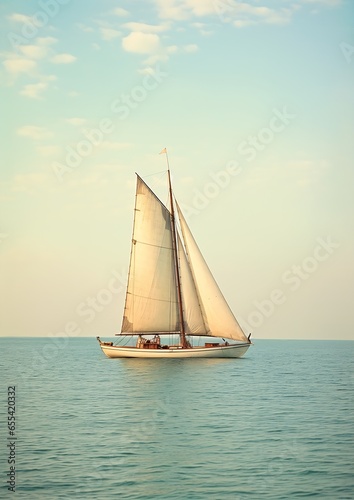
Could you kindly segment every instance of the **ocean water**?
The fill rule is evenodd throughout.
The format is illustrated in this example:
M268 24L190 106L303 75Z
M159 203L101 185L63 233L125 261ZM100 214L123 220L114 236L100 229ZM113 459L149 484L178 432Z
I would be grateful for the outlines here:
M101 352L95 339L82 338L62 339L4 339L0 341L2 390L1 403L1 463L2 477L0 498L41 499L163 499L208 500L317 498L334 500L354 498L354 341L293 341L257 340L243 359L168 360L108 359ZM16 385L15 429L16 494L7 490L9 444L7 424L7 387Z

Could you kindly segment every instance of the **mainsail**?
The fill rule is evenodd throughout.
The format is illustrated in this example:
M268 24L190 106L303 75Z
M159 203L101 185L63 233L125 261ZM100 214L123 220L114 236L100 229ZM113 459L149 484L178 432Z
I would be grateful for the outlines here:
M179 321L175 268L173 251L171 219L169 211L139 176L137 178L135 212L129 272L127 291L122 327L122 332L131 333L177 332Z

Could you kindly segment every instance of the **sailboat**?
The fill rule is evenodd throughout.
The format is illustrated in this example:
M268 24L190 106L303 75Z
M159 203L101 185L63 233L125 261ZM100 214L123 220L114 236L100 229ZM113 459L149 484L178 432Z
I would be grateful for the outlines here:
M245 354L252 342L245 334L231 310L207 265L190 230L179 206L173 195L167 149L160 152L166 154L169 201L169 208L163 203L137 173L136 194L129 271L121 333L115 334L120 337L118 342L105 342L96 337L104 354L110 358L238 358Z

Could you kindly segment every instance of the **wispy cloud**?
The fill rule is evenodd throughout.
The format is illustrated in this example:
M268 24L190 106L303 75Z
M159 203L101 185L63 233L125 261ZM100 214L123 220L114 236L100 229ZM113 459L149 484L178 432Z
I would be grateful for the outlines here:
M20 95L34 99L41 99L44 93L49 87L49 83L56 80L56 75L43 75L40 70L43 63L46 63L50 57L55 57L55 53L52 48L52 45L58 42L58 39L50 36L34 38L31 43L18 46L18 52L8 52L3 54L3 65L9 78L8 84L14 85L20 77L22 86L19 91ZM23 84L23 81L26 77L33 81Z
M121 32L117 30L110 28L101 27L100 30L102 37L103 40L108 41L115 39L121 36Z
M85 32L90 33L95 31L93 27L89 26L86 25L81 23L77 23L76 25L81 31Z
M29 58L34 59L40 59L46 56L48 51L47 47L42 45L21 45L20 47L19 45L19 50L26 56Z
M328 162L324 160L316 161L309 159L300 159L291 161L286 164L280 165L276 163L268 166L254 166L247 177L244 181L247 185L251 186L256 189L259 188L264 189L264 185L270 182L274 185L274 178L280 184L296 186L300 189L308 189L320 185L330 168Z
M294 177L297 185L304 188L314 186L318 184L322 181L324 174L325 176L329 169L329 163L325 160L315 161L306 159L289 162L288 167L289 175Z
M12 21L20 23L28 23L33 20L32 19L31 17L20 13L14 13L10 15L9 14L8 18L11 22Z
M153 33L145 33L138 31L134 31L122 39L122 46L125 51L130 52L141 54L154 54L161 50L160 39L158 35Z
M125 17L129 16L129 13L126 9L122 8L118 8L120 7L116 8L111 12L115 15L119 17Z
M222 21L233 24L236 28L258 24L285 24L289 22L294 12L298 9L298 5L295 4L291 5L287 8L281 7L278 9L265 6L259 6L247 2L240 2L236 0L228 0L226 2L222 1L216 3L216 9Z
M197 29L202 36L209 36L213 34L213 31L208 24L199 22L194 22L196 23L192 23L192 26Z
M48 36L46 37L38 37L37 39L37 43L40 45L52 45L58 42L58 39L54 37Z
M20 91L20 94L24 96L36 99L40 99L43 93L48 87L48 83L44 82L37 82L39 83L25 85Z
M332 6L336 6L342 4L342 0L302 0L303 3L314 4L318 4Z
M106 150L123 150L128 149L132 147L132 144L130 143L124 143L108 141L104 141L100 144L100 148L102 148Z
M33 83L25 85L20 91L20 95L22 95L30 98L39 99L43 98L43 94L48 88L50 82L57 80L57 77L54 75L40 75L38 83Z
M138 22L130 22L124 24L123 27L129 29L129 30L134 32L151 33L158 33L170 30L171 24L169 23L158 24L156 25Z
M55 145L39 145L41 146L37 146L36 149L41 156L46 157L55 157L59 155L61 150L59 146Z
M49 130L42 127L37 126L33 125L26 125L21 127L17 130L17 134L20 136L26 137L36 141L49 138L53 135Z
M155 4L158 11L159 17L163 19L178 20L183 20L188 19L191 15L190 9L188 7L185 2L179 2L176 0L155 0ZM209 2L211 5L213 11L215 12L215 9L213 7L212 2Z
M33 194L39 188L43 188L43 186L48 185L48 181L50 181L48 174L32 172L33 173L21 174L16 174L12 180L10 187L10 190L14 192L24 192L29 194Z
M125 51L137 54L149 56L141 62L146 67L142 70L138 70L141 73L149 74L151 66L159 62L167 62L172 54L180 52L194 52L198 50L197 44L191 44L180 47L175 44L167 45L162 42L168 37L164 37L160 34L167 32L171 29L172 24L170 21L159 24L150 24L139 22L130 22L123 25L123 29L127 29L131 32L122 38L122 46Z
M85 124L86 123L86 119L83 118L74 117L66 119L66 122L72 125L77 126L81 126Z
M3 64L7 72L12 76L16 77L21 74L31 74L37 67L37 63L33 60L14 56L4 60Z
M35 43L24 45L20 45L18 48L21 53L25 56L30 59L43 59L49 54L51 50L50 46L59 41L53 37L40 37L36 39Z
M341 4L343 0L298 0L298 2L289 2L284 6L285 2L279 2L278 8L273 0L263 0L262 5L258 2L247 0L240 1L238 0L154 0L157 11L160 18L166 20L184 20L206 18L212 19L216 17L223 22L232 24L237 28L258 24L285 24L291 21L294 14L302 5L309 4L327 6L336 6ZM210 34L209 30L202 28L201 23L197 22L192 24L205 34Z
M122 36L122 32L118 29L117 28L117 23L112 23L105 20L99 19L94 20L95 25L98 25L98 31L102 40L105 41L109 41L113 40ZM96 27L93 31L97 32L97 28Z
M55 64L70 64L76 61L77 59L74 55L66 53L61 53L63 54L58 54L51 58L51 62Z
M3 55L4 59L3 64L7 72L12 75L16 76L22 73L33 74L33 70L35 70L39 61L46 58L48 55L53 54L52 50L50 46L56 43L58 40L53 37L39 37L30 44L24 45L20 45L18 49L21 55L15 52L8 52Z
M199 50L198 45L194 44L190 44L188 45L187 45L183 47L184 51L190 53L195 52Z

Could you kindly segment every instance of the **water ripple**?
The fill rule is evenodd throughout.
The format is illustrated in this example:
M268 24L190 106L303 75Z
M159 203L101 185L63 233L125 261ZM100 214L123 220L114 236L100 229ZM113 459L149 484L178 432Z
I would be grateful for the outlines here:
M70 339L66 349L47 362L38 363L43 339L1 339L2 356L0 362L5 383L16 384L17 447L16 452L17 485L16 498L30 500L83 499L160 500L281 499L312 497L329 500L354 498L354 480L353 476L354 448L354 342L261 341L240 360L186 360L110 360L103 357L93 339ZM3 469L8 468L3 457Z

